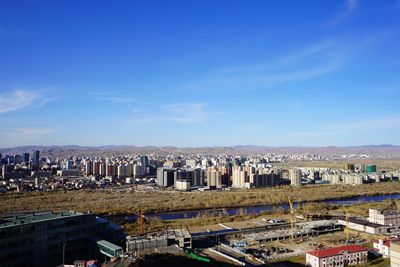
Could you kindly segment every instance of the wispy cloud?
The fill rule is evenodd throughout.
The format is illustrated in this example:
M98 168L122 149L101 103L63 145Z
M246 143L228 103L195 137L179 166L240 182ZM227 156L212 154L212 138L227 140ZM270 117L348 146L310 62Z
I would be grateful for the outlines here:
M352 132L356 132L365 133L365 131L377 130L384 129L394 129L400 127L400 115L393 115L393 116L378 118L367 118L361 121L357 121L349 123L324 126L313 130L291 132L287 134L291 136L304 137L308 137L329 136L341 134L347 134Z
M334 16L328 24L328 26L334 26L339 24L343 22L350 17L352 13L354 13L358 6L359 5L358 0L346 0L344 3L343 7L342 7L340 12Z
M128 119L128 123L141 124L148 124L168 122L172 122L185 124L194 123L201 123L210 120L221 113L207 109L207 103L191 102L182 102L180 103L173 103L159 106L157 109L152 108L150 113L143 109L137 110L132 110L135 114L133 118Z
M339 51L338 46L334 40L330 40L308 46L295 52L288 53L279 57L268 59L258 63L241 66L237 66L220 69L207 73L202 79L182 86L187 90L228 90L237 89L246 90L270 88L281 84L302 81L314 78L337 70L343 65L344 61L341 51Z
M49 98L44 96L43 92L39 91L20 90L16 90L11 92L3 94L0 94L0 113L15 111L24 108L32 106L39 107L43 106L50 101L54 100L54 98Z
M30 127L26 128L19 128L15 129L15 132L18 133L25 135L38 135L51 134L55 132L56 130L52 128L37 128Z
M90 95L92 99L92 100L99 101L103 101L107 102L111 104L115 104L130 103L134 101L135 100L133 97L120 94L119 94L115 92L92 92Z
M0 146L4 147L8 147L26 145L39 144L46 140L45 143L50 139L57 130L53 128L32 126L33 127L14 127L6 127L1 129L0 134Z
M345 124L339 124L326 127L328 129L340 131L359 131L361 130L380 129L395 128L400 126L400 116L396 114L396 116L380 118L376 119L367 119L360 122L356 122Z
M211 114L205 110L206 103L175 103L167 105L161 107L161 109L165 111L171 115L170 118L173 121L184 123L199 123L205 121L209 119Z
M381 95L386 96L393 96L400 95L400 83L399 85L395 85L384 87L379 88L375 90L375 91Z

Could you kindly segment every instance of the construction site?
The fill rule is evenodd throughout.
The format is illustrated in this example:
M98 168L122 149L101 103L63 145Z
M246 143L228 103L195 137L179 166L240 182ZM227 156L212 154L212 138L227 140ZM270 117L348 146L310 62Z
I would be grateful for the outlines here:
M126 244L126 254L139 257L151 253L158 253L183 254L201 262L220 261L242 266L259 266L296 257L305 257L307 252L348 245L370 246L375 239L385 239L394 235L388 232L377 235L360 230L356 230L352 224L354 220L347 211L341 215L330 215L325 219L314 219L321 216L317 214L296 214L292 201L289 198L290 214L282 214L279 218L272 215L243 221L232 222L203 226L195 226L178 229L167 229L161 232L137 236L128 236ZM144 215L138 219L144 224ZM364 224L374 224L368 221Z

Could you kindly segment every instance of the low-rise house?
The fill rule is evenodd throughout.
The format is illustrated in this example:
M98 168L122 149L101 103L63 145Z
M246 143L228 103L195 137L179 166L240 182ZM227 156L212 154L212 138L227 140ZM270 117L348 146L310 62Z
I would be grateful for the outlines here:
M352 265L358 265L363 264L367 262L368 253L368 249L364 247L356 245L349 245L345 246L307 252L306 255L306 266L311 267L338 267Z
M384 258L390 257L390 247L392 240L385 240L379 239L379 240L374 242L373 245L374 250L376 251L384 257L386 257Z

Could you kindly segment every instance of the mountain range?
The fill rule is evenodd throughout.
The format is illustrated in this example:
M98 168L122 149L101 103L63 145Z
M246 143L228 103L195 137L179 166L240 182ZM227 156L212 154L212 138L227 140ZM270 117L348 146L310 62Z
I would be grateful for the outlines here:
M62 157L76 155L76 156L107 155L140 154L205 154L214 155L221 154L242 155L262 153L295 154L328 154L332 155L357 154L375 155L400 156L400 146L387 144L380 145L350 146L329 146L313 147L291 146L282 146L278 147L270 146L245 145L227 146L201 147L185 147L163 146L142 146L120 145L94 146L80 146L76 145L54 146L23 146L8 148L0 148L0 153L4 154L21 154L27 152L31 153L36 150L41 151L41 155L53 157L62 156Z

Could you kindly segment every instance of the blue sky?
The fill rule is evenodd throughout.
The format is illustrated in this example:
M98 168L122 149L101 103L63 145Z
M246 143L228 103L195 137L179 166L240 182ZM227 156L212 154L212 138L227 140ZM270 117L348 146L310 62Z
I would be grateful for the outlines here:
M280 146L320 146L331 145L400 144L400 0L276 1L224 1L218 0L144 1L0 1L0 147L27 145L96 145L119 144L135 145L218 146L245 144Z

